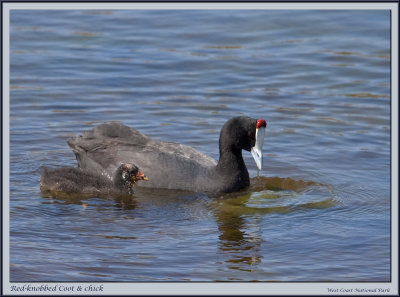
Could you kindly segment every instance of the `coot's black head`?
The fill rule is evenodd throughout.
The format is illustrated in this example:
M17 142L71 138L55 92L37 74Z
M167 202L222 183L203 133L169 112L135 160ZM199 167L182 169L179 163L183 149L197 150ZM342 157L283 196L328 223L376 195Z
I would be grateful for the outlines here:
M148 179L139 169L136 165L132 164L124 163L125 164L121 164L117 171L115 180L118 185L129 189L133 188L138 181L141 180L148 180Z
M243 116L240 116L229 119L222 127L220 135L220 152L227 150L235 153L239 152L243 149L247 151L251 151L259 170L261 170L262 164L262 146L264 138L266 123L265 119L255 119Z

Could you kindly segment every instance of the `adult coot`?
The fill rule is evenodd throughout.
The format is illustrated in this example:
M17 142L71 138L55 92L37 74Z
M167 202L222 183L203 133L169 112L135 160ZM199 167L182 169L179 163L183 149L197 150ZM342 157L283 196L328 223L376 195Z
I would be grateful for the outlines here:
M55 169L43 168L40 184L41 191L60 191L70 193L100 193L123 192L132 194L134 185L140 180L148 180L148 178L140 171L138 167L132 164L121 164L117 169L112 179L99 174L90 173L79 168L67 167Z
M149 177L149 181L141 186L158 188L179 189L193 191L229 192L236 191L249 186L249 175L242 156L242 149L251 152L259 170L262 166L262 147L267 121L241 116L232 118L225 123L220 131L219 147L220 157L218 162L209 156L187 146L171 142L164 142L152 139L134 129L121 124L113 123L103 124L83 133L83 135L69 139L68 143L75 153L79 165L82 169L111 177L120 163L133 162Z

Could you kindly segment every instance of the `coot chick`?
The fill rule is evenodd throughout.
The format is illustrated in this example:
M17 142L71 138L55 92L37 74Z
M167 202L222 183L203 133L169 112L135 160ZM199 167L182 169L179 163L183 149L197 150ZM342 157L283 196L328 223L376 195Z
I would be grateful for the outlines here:
M130 160L143 170L149 178L149 182L140 185L145 187L177 189L199 192L234 192L249 186L250 182L248 171L242 156L242 150L250 151L260 171L262 167L262 148L266 125L266 120L240 116L229 119L223 126L220 133L219 146L219 162L209 156L185 145L171 142L165 142L153 139L132 128L116 123L109 123L103 124L83 133L83 135L69 139L68 143L75 153L79 166L89 172L98 174L113 175L120 163L124 163Z
M114 175L114 178L111 179L107 176L92 173L85 171L80 168L67 167L55 169L44 168L41 176L40 187L42 191L60 191L68 193L100 193L123 192L133 194L134 192L133 188L138 181L143 180L148 180L148 178L141 172L137 166L128 163L124 163L119 166Z

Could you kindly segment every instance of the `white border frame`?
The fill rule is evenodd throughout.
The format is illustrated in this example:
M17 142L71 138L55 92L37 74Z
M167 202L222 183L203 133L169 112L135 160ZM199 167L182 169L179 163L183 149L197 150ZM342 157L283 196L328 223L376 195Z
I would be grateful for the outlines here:
M383 2L377 3L364 2L344 3L304 3L298 2L284 3L237 3L233 2L209 3L198 3L182 2L168 3L164 2L152 3L106 3L102 2L68 3L46 2L48 3L20 2L2 3L3 9L2 21L3 39L3 87L2 91L3 105L3 162L2 175L3 187L2 191L3 219L2 257L3 261L2 273L3 295L153 295L357 295L398 295L398 262L398 209L398 142L398 63L399 54L398 47L398 3ZM127 9L139 10L160 9L176 10L195 9L220 9L239 10L262 9L272 10L277 9L300 10L310 9L327 10L334 9L391 10L391 48L391 146L391 199L391 245L392 254L391 265L391 282L364 283L316 282L293 283L289 282L277 283L269 282L257 283L235 282L218 283L214 282L174 283L155 282L147 283L108 282L100 283L61 283L44 283L40 282L28 283L10 283L9 242L9 158L10 148L9 129L10 125L9 118L9 87L10 69L9 65L10 45L10 11L19 9L39 10L44 9L80 9L110 10ZM81 286L83 290L91 285L100 288L102 285L103 291L59 292L61 286ZM43 290L31 292L12 291L11 286L24 287L35 287L46 286L50 288L56 288L56 292ZM353 292L357 289L374 289L390 290L387 292L367 292L361 293ZM337 289L337 292L328 292L328 288ZM352 292L346 291L353 288Z

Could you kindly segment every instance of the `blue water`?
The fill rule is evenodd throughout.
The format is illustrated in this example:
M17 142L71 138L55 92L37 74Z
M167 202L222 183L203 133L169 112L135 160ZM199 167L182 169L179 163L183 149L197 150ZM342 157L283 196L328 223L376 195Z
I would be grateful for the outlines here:
M173 11L149 10L15 10L11 12L10 39L10 281L386 281L390 281L390 15L389 11L359 10L340 11L282 10L198 10ZM268 122L264 147L264 167L259 176L250 154L243 152L251 178L251 187L238 193L215 197L178 191L138 188L134 197L112 197L49 195L39 192L40 167L76 166L75 156L66 143L67 139L104 122L115 121L128 125L155 139L178 142L191 146L218 159L218 140L220 128L226 120L239 114L264 119Z

